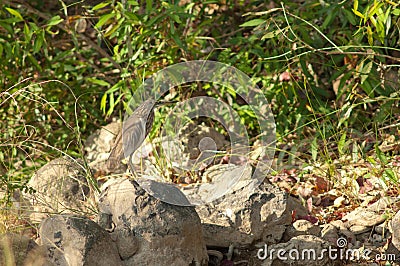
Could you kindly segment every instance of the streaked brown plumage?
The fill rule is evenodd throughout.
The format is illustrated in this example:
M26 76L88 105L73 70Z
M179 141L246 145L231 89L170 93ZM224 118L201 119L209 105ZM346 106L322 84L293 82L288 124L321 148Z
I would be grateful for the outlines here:
M145 129L144 135L147 136L151 130L154 120L154 111L155 101L152 99L150 99L145 101L137 107L130 117L124 121L123 128L119 132L115 140L114 145L112 149L109 157L107 161L107 168L111 170L117 167L121 160L125 158L124 151L123 139L123 134L126 136L131 135L137 131ZM138 137L137 139L132 139L133 143L129 143L129 145L132 145L132 149L136 150L141 144L144 140L145 137L142 139ZM128 144L124 145L128 147ZM137 135L139 136L143 134Z
M138 149L145 139L150 132L152 128L154 120L154 108L160 105L171 103L174 102L156 102L153 98L145 101L137 107L133 113L124 121L122 130L118 134L115 140L114 145L112 149L109 157L107 161L107 168L110 170L115 169L123 158L129 157L129 161L131 161L131 157L136 150Z

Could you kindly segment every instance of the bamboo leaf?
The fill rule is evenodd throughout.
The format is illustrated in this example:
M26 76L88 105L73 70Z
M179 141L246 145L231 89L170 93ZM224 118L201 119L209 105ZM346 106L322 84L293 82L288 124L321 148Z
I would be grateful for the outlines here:
M93 11L104 8L105 7L111 4L109 3L111 2L104 2L100 3L96 5L92 8Z
M63 21L65 20L63 19L58 15L53 17L48 21L47 26L52 26L57 25Z
M23 20L23 18L21 14L16 10L11 8L6 7L5 9L12 15L17 18L21 21Z
M249 21L248 21L240 25L240 27L253 27L258 26L266 21L262 19L254 19Z
M98 22L97 22L95 26L96 28L100 28L105 24L111 19L115 17L115 13L108 13L110 14L106 14L102 16L101 17Z
M346 137L347 135L345 131L341 136L338 143L338 150L340 155L343 155L345 153L345 149Z
M312 158L315 162L317 160L318 150L317 138L314 138L312 142L311 143L311 150Z

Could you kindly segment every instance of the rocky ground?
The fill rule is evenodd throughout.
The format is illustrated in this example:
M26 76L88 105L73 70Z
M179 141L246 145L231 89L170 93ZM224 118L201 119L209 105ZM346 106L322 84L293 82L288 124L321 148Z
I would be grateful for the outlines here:
M365 184L358 186L366 191L365 199L356 205L350 204L349 199L329 187L330 183L316 176L303 183L296 182L296 171L287 170L265 180L256 190L246 191L246 187L241 187L210 203L193 206L178 206L166 203L148 194L132 177L122 163L120 169L114 169L112 174L106 173L105 162L112 146L114 133L119 129L118 123L113 123L93 134L86 142L87 161L95 179L91 179L82 161L67 157L58 158L43 166L31 179L28 185L37 192L14 194L12 210L31 225L39 224L37 231L31 230L24 234L8 233L0 237L0 261L5 265L397 265L400 261L400 212L396 213L400 199L372 192L376 189L367 189ZM100 185L100 192L91 188L94 181ZM371 179L369 186L379 186Z

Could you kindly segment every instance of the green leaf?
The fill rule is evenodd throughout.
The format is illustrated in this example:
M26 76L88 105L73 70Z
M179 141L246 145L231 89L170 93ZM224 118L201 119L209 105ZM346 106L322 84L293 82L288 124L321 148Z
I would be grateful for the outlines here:
M337 11L336 9L333 11L329 12L325 19L325 20L321 26L321 28L322 30L326 29L330 24L331 26L331 24L333 20L337 15Z
M152 0L146 0L146 12L147 14L151 14L152 12L152 8L153 10L152 6L153 2Z
M360 69L361 78L361 82L359 83L363 84L368 77L368 76L370 73L372 69L373 63L372 65L372 61L369 62Z
M54 26L59 24L63 21L65 20L63 19L58 15L53 17L48 21L47 26Z
M40 71L42 71L42 69L38 62L34 56L31 55L33 54L28 53L27 56L31 63Z
M27 23L25 23L24 26L24 34L26 42L30 42L32 36L32 32L31 32Z
M110 107L108 111L107 110L107 115L109 116L113 113L115 105L115 103L114 94L109 94Z
M135 61L138 57L142 51L143 47L143 45L141 45L137 50L131 59L133 61Z
M115 17L115 13L108 13L110 14L106 14L102 16L101 17L98 22L97 22L95 26L96 28L100 28L105 24L111 19Z
M315 162L317 160L318 150L317 137L315 137L311 143L311 150L312 158Z
M172 36L175 35L176 31L175 32L175 27L173 21L170 21L170 32Z
M106 113L106 109L107 97L107 93L105 93L102 97L101 99L100 108L103 112L104 113Z
M267 39L269 39L274 38L282 32L280 31L282 30L278 29L267 33L261 38L262 40Z
M343 9L343 13L344 12L346 17L353 26L358 24L357 23L357 22L355 17L353 13L346 9Z
M185 49L185 47L177 33L173 34L170 35L175 42L180 48Z
M121 74L120 77L123 79L127 78L132 76L132 73L128 71L125 69L124 69Z
M341 112L340 117L338 124L338 128L346 121L347 121L350 116L352 111L354 107L354 105L350 105L350 103L348 102L341 108L344 109L348 108L347 109L345 112L343 112L344 110Z
M29 22L29 25L33 32L34 31L39 31L40 29L35 23Z
M87 80L92 83L100 86L109 87L110 85L109 83L103 80L101 80L94 78L88 78Z
M120 25L118 24L113 25L111 28L107 28L107 31L104 33L104 37L109 37L109 36L113 37L111 35L116 32L116 29L117 31L120 27Z
M385 34L388 35L390 31L391 25L392 20L390 14L391 8L387 8L389 9L387 10L385 16L384 21L386 21L386 30Z
M376 24L376 29L378 37L378 40L383 44L384 42L385 32L383 24L382 25L381 21L378 21L377 26Z
M354 0L353 7L354 10L358 10L358 0Z
M305 60L300 60L300 64L303 72L308 79L312 79L314 78L312 74L310 73Z
M338 143L338 150L340 155L343 155L345 152L346 134L347 135L345 131L341 136Z
M132 21L137 22L139 21L139 19L136 14L135 14L131 12L124 12L124 16L128 19Z
M17 18L21 21L23 20L23 18L21 14L16 10L11 8L6 7L5 9L11 14Z
M265 22L265 20L261 19L254 19L249 21L248 21L240 25L240 27L252 27L257 26Z
M364 19L365 19L364 15L358 11L358 0L354 0L353 8L352 10L354 14Z
M12 26L10 24L0 21L0 26L7 30L10 34L14 34L14 32Z
M255 118L256 118L256 117L255 113L251 110L248 109L248 106L244 106L241 108L240 109L243 113L244 114L250 117Z
M119 82L114 85L109 89L106 92L107 94L111 94L120 89L120 88L124 82L125 81L121 80Z
M93 11L104 8L105 7L111 4L109 3L111 2L104 2L100 3L96 5L92 8Z
M369 45L373 46L373 34L372 30L370 26L367 26L366 29L367 29L367 33L368 41Z
M175 14L171 13L173 14L170 14L170 16L176 23L181 24L182 24L182 22L179 16Z
M399 181L397 177L395 172L391 169L385 169L384 174L385 172L386 177L393 183L397 184Z
M33 53L35 53L39 52L44 42L44 32L42 31L40 32L38 32L35 39L33 49Z
M373 17L371 17L369 18L372 24L372 25L376 27L377 22L375 18Z
M368 81L368 79L364 80L364 82L360 84L360 86L368 96L369 97L371 98L375 97L374 94L374 90L371 85Z
M381 3L375 2L373 6L371 6L373 7L369 9L368 14L368 18L373 18L374 14L375 16L381 7L382 7L383 3Z
M354 14L362 18L363 19L365 19L364 15L358 11L357 10L353 10Z
M382 164L386 165L388 162L388 160L386 156L380 149L376 143L375 147L375 151L378 158Z

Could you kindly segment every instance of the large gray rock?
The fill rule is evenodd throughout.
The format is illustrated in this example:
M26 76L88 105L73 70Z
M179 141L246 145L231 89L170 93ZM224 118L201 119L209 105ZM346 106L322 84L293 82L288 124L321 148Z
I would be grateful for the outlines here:
M142 189L135 182L122 178L110 180L103 185L101 195L98 202L99 207L101 224L108 229L115 227L113 234L115 237L124 265L207 265L208 259L205 243L202 237L202 229L199 217L193 207L186 207L171 205L163 202L151 196ZM123 248L127 243L131 243L133 252ZM104 219L104 215L110 217L110 219ZM107 224L103 221L108 221L113 225Z
M56 265L62 266L97 265L122 265L116 246L107 232L96 223L84 217L80 217L69 215L56 215L43 221L40 227L40 239L41 243L47 250L47 258Z
M321 232L321 228L318 226L314 224L309 221L300 219L301 220L296 220L293 224L287 227L285 233L283 237L283 241L288 241L292 238L301 235L310 235L319 236Z
M292 222L292 212L295 211L297 215L307 215L306 211L299 201L269 184L262 184L259 188L252 192L245 192L245 188L226 195L211 204L196 207L196 209L202 221L205 240L208 246L227 247L232 244L238 247L246 247L258 241L264 243L276 243L280 241L286 229Z
M90 190L86 179L87 173L85 173L83 166L76 161L66 157L56 159L41 167L29 181L28 186L36 190L34 194L25 193L24 198L28 200L30 204L30 217L33 222L39 222L53 213L86 213L93 214L93 206L90 206Z
M386 218L384 214L379 213L379 211L374 209L370 208L359 207L347 214L342 218L342 221L344 221L346 227L350 228L352 226L357 226L370 227L375 226L385 221L385 217Z

